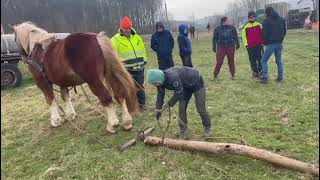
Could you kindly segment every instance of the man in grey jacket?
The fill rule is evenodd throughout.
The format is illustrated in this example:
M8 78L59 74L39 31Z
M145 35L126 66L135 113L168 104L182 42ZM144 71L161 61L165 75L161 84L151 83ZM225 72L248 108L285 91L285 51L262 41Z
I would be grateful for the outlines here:
M186 110L189 102L193 94L195 97L195 101L197 110L202 120L202 124L204 128L204 133L205 137L209 137L212 135L211 128L211 120L209 114L206 110L205 102L206 100L206 91L203 79L200 73L195 68L185 67L172 67L165 70L152 69L148 71L147 82L151 84L156 86L158 91L157 97L156 108L156 118L159 119L163 110L168 107L173 107L179 100L179 116L181 121L179 121L180 131L180 139L189 139L187 128L187 117ZM162 107L164 103L164 89L173 90L174 94L168 102Z

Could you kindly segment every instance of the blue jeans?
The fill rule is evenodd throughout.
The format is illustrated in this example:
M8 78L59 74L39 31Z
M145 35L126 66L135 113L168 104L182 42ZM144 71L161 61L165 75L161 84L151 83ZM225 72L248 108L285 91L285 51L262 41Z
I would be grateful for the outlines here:
M270 57L273 53L275 54L275 58L278 69L278 75L277 79L282 80L283 78L283 69L282 58L281 56L283 47L282 43L277 43L275 44L266 45L265 47L265 50L261 60L262 67L262 71L263 77L264 79L268 79L268 61Z

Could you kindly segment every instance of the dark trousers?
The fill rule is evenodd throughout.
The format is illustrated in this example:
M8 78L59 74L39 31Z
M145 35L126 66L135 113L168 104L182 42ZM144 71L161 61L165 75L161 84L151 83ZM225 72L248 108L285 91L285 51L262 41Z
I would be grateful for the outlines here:
M217 60L214 71L214 75L217 76L219 73L223 63L224 57L227 56L229 69L231 75L234 75L235 73L235 65L234 60L235 48L233 45L232 47L222 48L217 48L216 57L216 62Z
M174 66L174 62L173 61L171 53L170 55L164 56L158 56L158 62L159 68L160 70L164 70Z
M194 94L197 111L199 114L202 120L202 124L205 129L211 129L211 120L209 114L206 110L206 104L205 106L206 96L206 91L205 87L203 87L195 92L194 92L186 90L184 92L184 101L180 101L179 104L179 114L180 120L183 122L179 122L180 131L186 131L187 129L187 115L186 110L189 102L192 96L192 94Z
M138 89L137 93L137 97L139 105L145 105L145 99L144 82L144 70L140 70L142 71L129 71L129 72L135 81L136 85Z
M258 75L262 72L261 57L262 59L263 50L263 46L261 45L259 46L248 48L247 49L249 57L250 64L252 72L256 74L254 75Z
M191 55L184 55L180 54L180 56L182 60L183 66L189 67L193 67L192 62Z

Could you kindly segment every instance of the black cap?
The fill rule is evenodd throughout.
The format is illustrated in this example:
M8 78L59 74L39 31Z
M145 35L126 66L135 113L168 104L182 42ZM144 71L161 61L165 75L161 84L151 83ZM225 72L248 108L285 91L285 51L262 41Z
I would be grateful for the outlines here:
M157 22L156 25L156 29L163 28L164 30L164 26L163 23L159 22Z
M249 11L248 13L248 17L255 17L255 12L253 11Z

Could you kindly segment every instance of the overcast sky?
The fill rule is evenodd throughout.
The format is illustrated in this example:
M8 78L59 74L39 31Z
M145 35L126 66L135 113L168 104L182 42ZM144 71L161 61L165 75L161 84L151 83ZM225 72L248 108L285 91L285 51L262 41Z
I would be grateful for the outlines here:
M227 8L228 3L233 2L233 0L166 0L168 12L169 12L173 15L175 20L190 20L189 17L192 17L192 13L194 13L195 19L204 18L202 17L209 16L215 14L223 13Z

